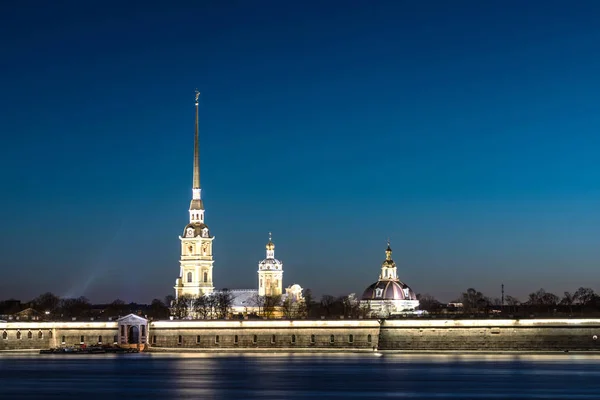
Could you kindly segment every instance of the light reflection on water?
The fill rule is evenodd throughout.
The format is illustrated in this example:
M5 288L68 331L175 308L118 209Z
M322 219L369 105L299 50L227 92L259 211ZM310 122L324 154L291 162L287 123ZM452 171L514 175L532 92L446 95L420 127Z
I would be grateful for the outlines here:
M584 354L535 355L423 354L386 354L380 357L373 354L203 354L197 353L121 355L40 355L0 354L0 399L36 399L40 398L79 399L138 397L148 399L168 399L172 398L195 399L229 398L238 399L372 398L390 397L397 398L514 399L598 399L600 391L600 356Z

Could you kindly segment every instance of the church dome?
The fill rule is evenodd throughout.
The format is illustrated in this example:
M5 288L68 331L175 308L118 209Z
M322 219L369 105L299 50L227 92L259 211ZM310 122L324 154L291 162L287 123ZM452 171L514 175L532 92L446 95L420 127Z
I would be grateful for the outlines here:
M281 271L283 268L283 263L280 261L274 258L269 258L262 260L259 264L259 270L277 270Z
M417 300L416 295L409 286L398 280L380 280L367 287L362 296L362 300Z
M392 250L388 239L388 244L385 251L386 257L381 266L381 273L378 281L369 286L363 293L362 300L417 300L415 294L410 287L398 279L396 263L392 260Z

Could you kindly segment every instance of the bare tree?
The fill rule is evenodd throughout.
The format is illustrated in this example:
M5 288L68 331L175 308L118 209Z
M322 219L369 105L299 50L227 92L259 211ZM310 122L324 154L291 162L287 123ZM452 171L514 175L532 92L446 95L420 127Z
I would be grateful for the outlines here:
M311 289L304 289L303 292L304 304L305 312L306 316L310 316L314 300L313 301L313 297Z
M192 296L186 295L182 295L177 298L172 304L173 304L171 308L171 313L175 318L180 319L188 318L190 315L192 305L194 300Z
M39 312L44 313L52 314L58 307L60 303L60 298L52 293L47 292L32 300L33 306L34 309Z
M127 314L128 308L124 301L120 300L121 299L116 299L105 309L104 313L108 316L121 316Z
M217 318L224 319L228 317L230 313L233 302L233 297L231 293L228 289L224 289L216 294L216 310Z
M169 316L169 308L159 299L153 299L149 310L149 316L154 319L167 319Z
M569 307L569 311L572 315L572 307L575 301L575 297L574 294L565 291L563 297L560 302L561 305L567 306Z
M590 303L596 296L594 292L591 288L586 288L580 287L574 294L574 302L577 304L584 305L584 306Z
M520 304L520 301L516 298L512 296L508 295L505 297L505 301L507 305L511 306L515 306Z
M441 303L431 295L426 293L424 294L417 294L417 300L419 300L419 309L429 312L434 312L440 309Z
M273 318L277 309L281 304L281 295L275 295L271 296L265 296L265 300L263 310L263 315L268 319Z
M297 306L296 305L288 295L282 303L282 308L283 316L287 319L293 319L297 317L297 309L296 311Z
M62 316L67 317L83 317L88 316L91 309L91 304L87 298L82 296L78 298L65 298L61 299L59 307Z
M194 303L193 305L194 309L194 313L198 319L210 319L211 315L211 307L210 302L207 295L203 295L194 299Z
M262 316L264 308L265 304L265 297L261 296L257 293L256 292L249 300L250 305L251 305L257 308L257 314Z
M321 307L325 312L329 317L330 315L333 307L336 301L336 300L333 296L329 295L323 295L320 303Z
M465 311L470 312L478 312L481 310L486 309L490 302L488 298L486 297L480 292L470 287L466 292L462 293L460 298L456 301L462 303Z
M547 292L542 288L535 292L534 292L529 295L529 300L526 302L531 305L543 305L552 306L557 305L559 301L559 297L551 293Z
M207 317L209 319L213 319L217 318L218 313L217 310L219 306L218 305L218 301L217 297L213 294L209 294L211 295L206 295L205 298L206 306L208 310Z

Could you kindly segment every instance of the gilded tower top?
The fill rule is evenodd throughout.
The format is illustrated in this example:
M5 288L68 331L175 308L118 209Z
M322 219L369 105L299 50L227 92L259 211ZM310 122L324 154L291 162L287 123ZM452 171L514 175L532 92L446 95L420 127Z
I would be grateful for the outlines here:
M272 235L270 231L269 234L269 241L266 245L266 249L272 251L274 250L275 246L273 242L272 241Z
M390 242L388 238L387 247L385 252L386 254L386 258L382 264L382 272L380 278L383 279L397 279L396 265L392 258L392 250L390 246Z

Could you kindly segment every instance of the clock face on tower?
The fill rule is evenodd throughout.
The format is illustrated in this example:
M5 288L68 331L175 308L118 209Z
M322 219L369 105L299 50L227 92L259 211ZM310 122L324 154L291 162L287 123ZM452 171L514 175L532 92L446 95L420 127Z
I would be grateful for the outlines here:
M189 237L193 237L194 235L194 229L192 228L188 228L187 231L186 236Z

